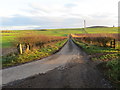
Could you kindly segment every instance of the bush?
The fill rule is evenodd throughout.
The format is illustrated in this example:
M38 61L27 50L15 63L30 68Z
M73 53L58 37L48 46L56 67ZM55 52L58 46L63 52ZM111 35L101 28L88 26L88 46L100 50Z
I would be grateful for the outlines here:
M120 34L102 34L104 33L100 34L101 33L97 34L75 34L75 36L73 35L74 38L78 41L82 41L89 44L95 45L102 46L106 47L107 46L111 47L111 43L110 42L115 39L116 43L120 41L120 37L119 39ZM116 45L117 47L117 44Z
M113 41L113 38L109 37L80 37L82 38L78 38L75 40L80 41L80 40L86 43L95 45L102 46L106 47L108 42L109 44L112 39Z

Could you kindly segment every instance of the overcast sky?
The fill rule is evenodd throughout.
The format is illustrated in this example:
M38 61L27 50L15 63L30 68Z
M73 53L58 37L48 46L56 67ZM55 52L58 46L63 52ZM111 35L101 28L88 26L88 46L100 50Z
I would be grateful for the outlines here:
M0 29L23 29L42 28L76 28L83 27L83 20L87 20L86 21L87 26L92 26L96 25L105 26L113 26L113 25L117 26L118 20L118 1L120 0L1 0L0 5L0 21L1 19Z

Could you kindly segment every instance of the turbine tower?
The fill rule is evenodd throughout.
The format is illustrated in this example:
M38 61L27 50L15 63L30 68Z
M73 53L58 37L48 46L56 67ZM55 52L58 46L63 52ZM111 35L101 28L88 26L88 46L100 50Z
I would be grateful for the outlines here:
M86 27L86 21L84 19L84 31Z
M85 31L86 27L86 20L84 20L84 32L87 33L86 29Z

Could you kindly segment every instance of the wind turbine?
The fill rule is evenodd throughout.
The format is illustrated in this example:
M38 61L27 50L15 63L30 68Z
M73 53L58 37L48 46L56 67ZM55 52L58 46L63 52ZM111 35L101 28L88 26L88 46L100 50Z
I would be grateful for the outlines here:
M86 34L88 32L85 30L86 28L86 20L84 20L84 29L83 29Z

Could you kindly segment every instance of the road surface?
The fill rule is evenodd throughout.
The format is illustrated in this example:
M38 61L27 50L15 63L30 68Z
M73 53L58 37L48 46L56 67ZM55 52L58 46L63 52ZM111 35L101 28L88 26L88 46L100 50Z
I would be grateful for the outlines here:
M27 87L31 87L36 88L34 87L43 88L84 88L88 87L92 88L99 87L97 88L104 87L110 87L109 83L105 80L101 74L96 68L92 61L89 60L87 56L79 47L75 45L71 39L69 39L65 46L57 53L44 59L40 60L25 64L14 67L3 69L2 73L3 75L3 85L5 85L7 87Z

